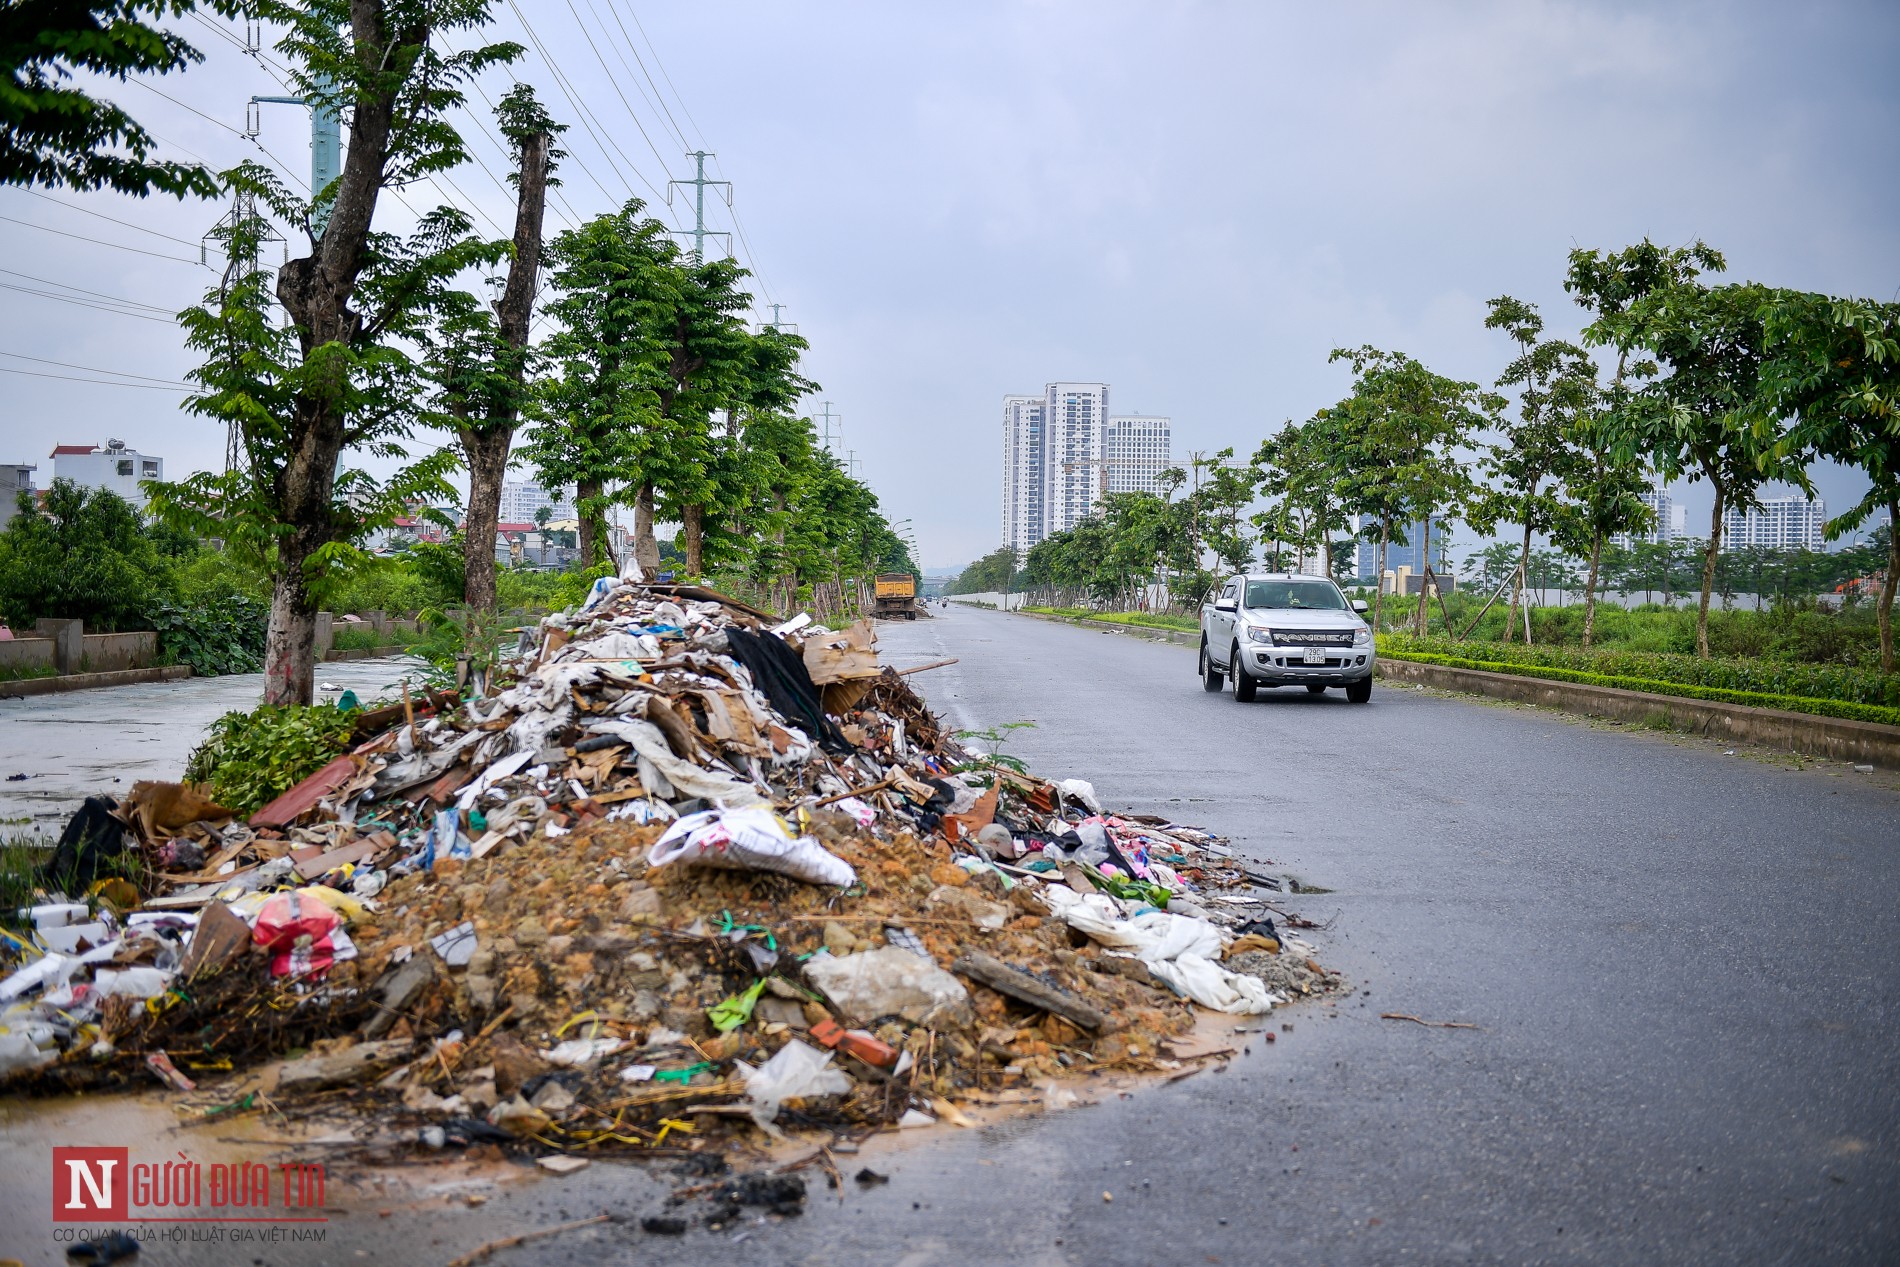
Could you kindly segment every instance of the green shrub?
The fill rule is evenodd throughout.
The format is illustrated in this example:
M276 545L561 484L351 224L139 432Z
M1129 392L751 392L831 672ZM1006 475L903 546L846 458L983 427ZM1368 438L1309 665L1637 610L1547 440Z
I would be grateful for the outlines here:
M1401 635L1380 635L1379 654L1396 659L1569 682L1776 709L1900 726L1900 706L1845 698L1721 686L1610 669L1614 664L1631 665L1629 653L1603 653L1604 671L1581 670L1543 662L1531 657L1548 649L1530 648L1531 656L1497 655L1493 653L1526 652L1523 647L1453 642L1442 639L1422 640ZM1668 672L1672 666L1659 656L1648 661L1659 672ZM1737 664L1723 661L1695 661L1700 664ZM1737 673L1736 680L1748 680L1747 673ZM1711 672L1707 677L1720 678L1721 672ZM1446 654L1447 648L1463 654Z
M1193 631L1198 629L1198 620L1194 617L1170 613L1126 612L1105 612L1082 608L1026 606L1018 610L1029 613L1052 615L1070 619L1086 619L1133 626Z
M213 721L202 744L190 755L185 772L186 780L209 784L215 801L248 815L298 783L347 749L357 714L329 705L303 706L266 706L247 712L232 711Z
M1636 651L1615 647L1583 649L1568 647L1459 641L1437 637L1422 639L1402 634L1380 635L1380 648L1394 654L1425 653L1486 662L1563 669L1569 671L1676 683L1721 690L1839 701L1900 708L1900 676L1850 666L1759 658L1700 658L1693 655Z
M336 650L372 650L386 645L385 639L369 624L352 624L333 624L332 648Z
M265 603L232 587L219 594L206 588L190 601L161 601L148 610L149 622L158 633L159 653L162 664L188 664L196 676L258 672L262 668L267 632L268 609Z

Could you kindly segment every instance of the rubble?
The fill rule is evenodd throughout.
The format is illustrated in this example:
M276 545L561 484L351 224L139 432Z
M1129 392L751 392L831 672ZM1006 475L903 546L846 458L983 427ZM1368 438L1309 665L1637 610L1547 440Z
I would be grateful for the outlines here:
M138 850L153 881L142 896L107 878L21 910L0 985L0 1073L12 1090L95 1089L158 1076L209 1108L228 1105L268 1061L273 1096L328 1096L386 1151L497 1146L545 1158L625 1148L688 1157L767 1134L819 1130L845 1145L874 1131L968 1119L956 1105L1058 1099L1052 1081L1088 1073L1179 1069L1160 1054L1195 1023L1194 1004L1246 1015L1340 985L1296 938L1278 930L1224 841L1152 816L1108 815L1088 782L1041 780L1007 757L964 749L896 670L878 665L871 625L775 627L771 617L704 588L600 581L581 609L545 618L482 686L361 712L351 749L244 821L187 786L139 784L121 804L87 802L64 863L91 878L113 849ZM715 1217L755 1204L794 1214L804 1186L722 1188Z

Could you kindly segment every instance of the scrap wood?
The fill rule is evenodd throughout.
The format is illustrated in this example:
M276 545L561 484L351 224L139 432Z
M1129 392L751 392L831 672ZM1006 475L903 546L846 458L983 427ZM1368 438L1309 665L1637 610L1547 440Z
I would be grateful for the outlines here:
M821 799L814 803L814 807L820 807L850 798L868 795L895 786L895 780L888 777L881 781Z
M952 657L917 666L901 669L896 671L900 677L924 672L938 668L945 667L959 663L959 658Z
M611 1221L612 1216L605 1212L592 1217L561 1224L487 1242L464 1256L452 1260L447 1267L470 1267L485 1260L498 1251L581 1228Z
M1423 1026L1462 1029L1480 1029L1481 1027L1474 1023L1451 1021L1431 1021L1425 1020L1415 1015L1389 1012L1379 1014L1382 1019L1400 1020L1413 1022Z
M1102 1032L1111 1027L1110 1018L1092 1006L1053 988L1031 975L1009 966L987 955L972 953L960 957L952 966L952 971L968 977L1001 993L1042 1010L1054 1013L1091 1032Z

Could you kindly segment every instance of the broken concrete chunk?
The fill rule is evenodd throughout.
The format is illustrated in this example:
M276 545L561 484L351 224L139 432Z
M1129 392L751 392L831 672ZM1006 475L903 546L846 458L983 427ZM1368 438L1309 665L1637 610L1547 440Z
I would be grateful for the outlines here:
M840 957L818 956L804 966L808 979L851 1016L863 1022L894 1014L916 1024L929 1025L948 1020L967 1024L970 1013L969 995L960 981L928 959L891 946Z
M369 1039L383 1038L435 978L434 961L426 956L412 956L380 981L381 1001L380 1009L367 1025L364 1032Z
M414 1044L407 1040L389 1040L378 1042L364 1042L339 1052L305 1057L280 1065L276 1088L282 1092L314 1091L359 1080L379 1066L396 1062L408 1054Z

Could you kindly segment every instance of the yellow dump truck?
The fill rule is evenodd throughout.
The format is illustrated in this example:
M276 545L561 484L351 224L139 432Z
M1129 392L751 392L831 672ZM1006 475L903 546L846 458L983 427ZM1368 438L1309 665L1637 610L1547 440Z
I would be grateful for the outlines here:
M878 574L875 580L875 615L887 618L902 618L912 620L916 619L916 582L914 576L908 573Z

